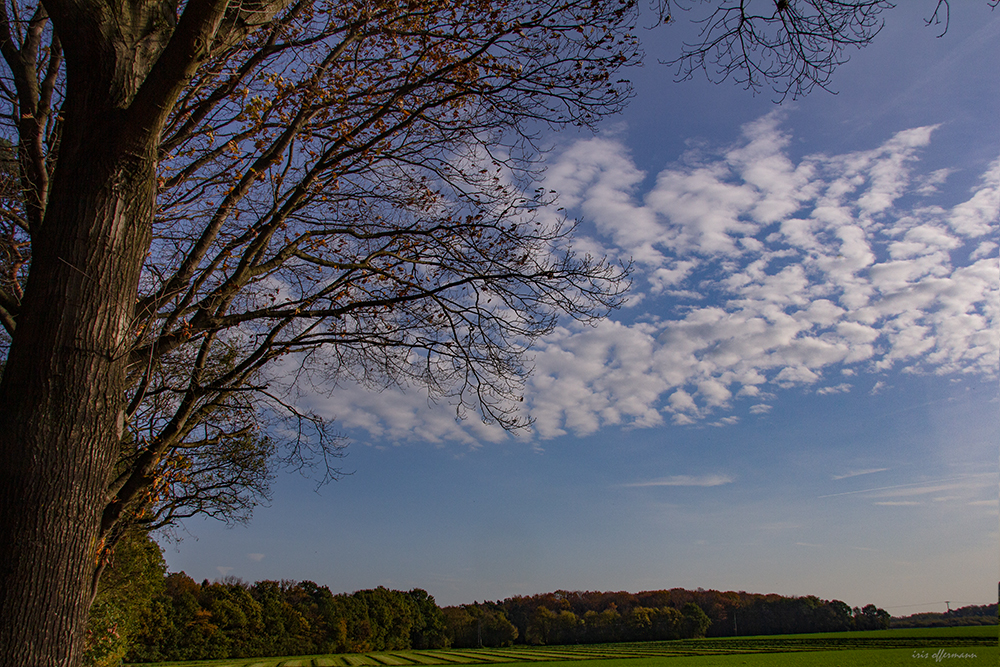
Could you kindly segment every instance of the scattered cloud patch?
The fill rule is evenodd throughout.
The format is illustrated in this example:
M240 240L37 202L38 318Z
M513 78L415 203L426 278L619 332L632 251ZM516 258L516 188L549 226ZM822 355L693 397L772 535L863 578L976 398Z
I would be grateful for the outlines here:
M248 553L247 556L248 559L254 562L259 562L265 558L265 555L260 553Z
M936 193L939 188L953 172L953 169L943 168L935 171L925 176L917 177L915 192L921 195L927 196Z
M545 367L550 353L565 367L589 369L587 380L576 369L573 394L549 391L560 379L552 374L540 388L531 381L525 402L538 417L536 434L591 433L607 424L628 423L633 413L648 425L661 413L677 424L726 424L712 413L765 412L765 403L739 408L737 401L771 389L818 386L831 371L847 376L899 368L915 373L996 375L1000 360L1000 271L989 235L996 222L1000 160L992 163L971 196L951 206L928 202L949 171L919 174L920 151L930 143L935 126L903 130L875 149L842 155L815 155L793 162L785 152L791 138L780 129L781 113L773 113L744 128L742 139L713 158L703 157L663 170L647 193L638 190L646 175L633 165L625 145L606 139L582 140L559 158L554 190L571 185L569 204L592 222L610 249L637 262L636 289L643 293L645 309L661 308L654 323L569 328L537 355L538 366ZM612 354L599 369L567 344L602 336L618 338L607 350L642 350L642 358L629 357L628 414L610 409L606 375L622 370ZM851 384L841 383L815 389L821 395L849 392ZM578 411L596 398L601 405L585 421ZM669 291L696 296L680 301ZM887 388L878 379L871 393Z
M922 374L996 377L1000 366L1000 264L996 231L1000 216L1000 158L990 163L972 191L957 196L944 192L949 169L921 173L920 152L932 142L935 126L905 129L868 151L790 158L791 135L780 127L784 116L776 111L744 127L739 140L714 152L704 150L662 170L652 181L637 167L624 143L604 136L576 141L550 161L543 186L558 193L560 206L592 224L593 234L579 238L579 247L635 263L632 317L639 307L650 315L631 323L609 319L592 326L566 322L537 345L520 409L534 420L528 436L538 441L570 434L587 435L609 426L644 428L664 425L732 425L744 414L766 414L772 407L775 389L808 389L825 396L850 391L850 383L829 384L828 379L897 370ZM369 391L360 387L344 387L309 407L351 429L363 429L382 442L415 439L436 443L459 441L472 447L512 437L476 419L456 419L455 407L413 390ZM873 395L889 389L880 378L868 392Z
M991 241L984 241L977 246L977 247L971 254L969 258L973 260L991 257L997 255L998 244Z
M997 158L982 176L980 185L972 189L970 198L953 209L948 217L948 221L952 229L960 235L971 238L979 237L989 233L991 226L995 224L1000 214L1000 158Z

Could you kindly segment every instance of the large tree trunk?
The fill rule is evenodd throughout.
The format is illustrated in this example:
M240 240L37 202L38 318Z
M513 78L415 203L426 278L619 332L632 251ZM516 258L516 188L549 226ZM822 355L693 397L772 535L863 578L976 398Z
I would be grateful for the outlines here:
M105 40L107 26L81 24L80 30L59 30L67 55L67 95L63 110L65 122L41 228L32 230L32 264L0 388L0 666L73 666L79 662L101 547L101 518L121 434L127 349L141 266L150 243L155 187L156 123L137 126L127 109L144 74L150 70L150 54L131 52Z
M85 626L102 554L102 515L109 502L108 489L122 432L126 374L139 277L151 242L159 136L175 99L216 42L236 40L256 26L266 24L283 0L245 0L224 20L229 0L201 0L187 4L175 26L172 4L161 0L47 0L44 4L65 53L66 79L63 128L41 228L32 230L32 264L0 388L0 666L73 666L79 663Z
M0 665L74 665L79 655L96 562L100 555L100 522L122 427L126 350L141 264L149 245L153 194L152 149L123 156L120 146L88 143L72 160L59 161L43 226L33 245L34 259L16 332L0 387L0 622Z

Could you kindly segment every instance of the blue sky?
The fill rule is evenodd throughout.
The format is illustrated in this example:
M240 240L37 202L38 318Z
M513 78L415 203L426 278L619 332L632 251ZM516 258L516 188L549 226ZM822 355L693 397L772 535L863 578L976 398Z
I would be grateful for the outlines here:
M922 25L935 3L929 0L890 11L884 33L834 74L835 97L822 91L780 106L728 83L672 82L671 70L655 61L672 57L689 28L682 25L642 33L648 65L631 73L637 94L626 114L603 122L597 135L566 133L551 137L545 183L580 220L579 248L636 262L630 303L594 328L567 324L539 345L524 401L536 425L514 437L471 420L457 423L449 406L434 406L417 390L375 393L349 387L307 400L351 438L344 478L321 489L295 474L277 478L272 505L258 509L247 527L192 520L164 547L168 565L198 578L310 579L340 592L372 587L425 588L443 605L557 590L646 590L681 586L837 598L854 606L872 602L898 615L994 601L1000 546L998 501L1000 269L997 258L1000 199L1000 14L981 2L956 4L947 36Z

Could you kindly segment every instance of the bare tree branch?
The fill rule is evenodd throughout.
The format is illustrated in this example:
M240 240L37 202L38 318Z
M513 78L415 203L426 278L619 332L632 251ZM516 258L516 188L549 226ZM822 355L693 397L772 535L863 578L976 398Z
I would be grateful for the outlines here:
M863 48L880 32L883 25L882 12L893 7L894 3L882 0L724 0L716 4L710 15L695 21L702 25L699 43L685 44L680 56L666 63L675 67L678 80L689 80L699 69L717 83L730 78L754 93L768 86L778 95L776 101L804 96L817 86L828 91L833 71L846 62L848 47ZM675 4L686 10L691 8L675 0Z

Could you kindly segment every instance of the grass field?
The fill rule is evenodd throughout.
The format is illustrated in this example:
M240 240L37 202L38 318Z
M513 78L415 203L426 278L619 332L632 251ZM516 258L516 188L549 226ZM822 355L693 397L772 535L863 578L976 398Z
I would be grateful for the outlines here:
M923 665L996 666L1000 660L997 625L951 628L904 629L879 631L687 640L656 642L497 649L473 649L394 652L157 663L156 667L404 667L427 665L503 665L507 667L529 667L538 663L558 663L588 661L587 667L803 667L919 667Z

